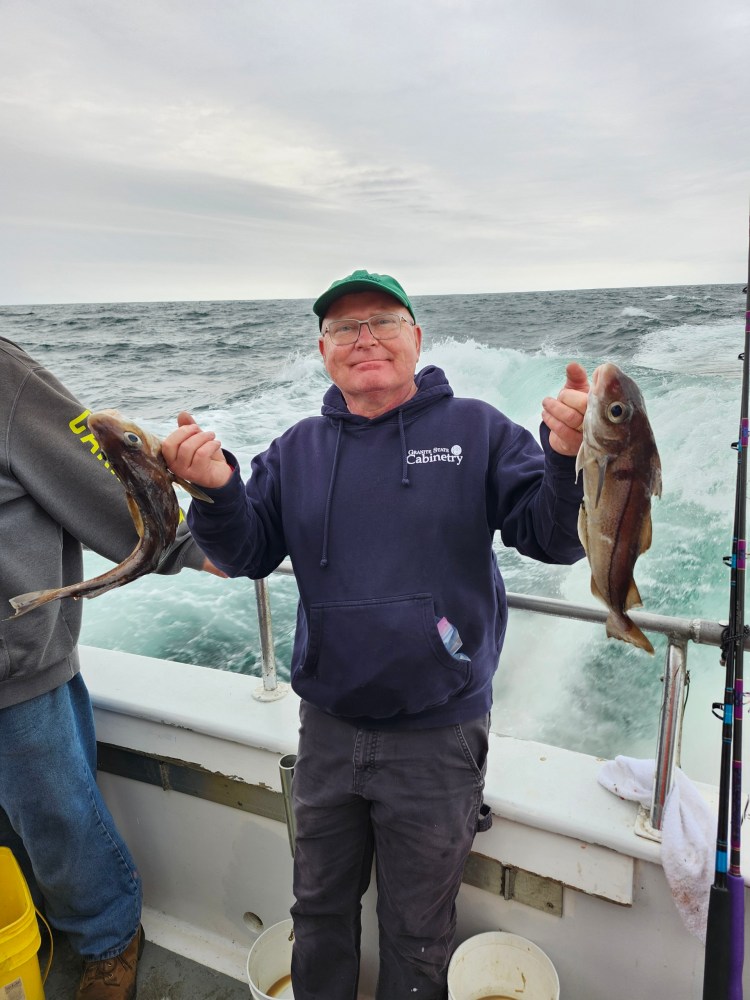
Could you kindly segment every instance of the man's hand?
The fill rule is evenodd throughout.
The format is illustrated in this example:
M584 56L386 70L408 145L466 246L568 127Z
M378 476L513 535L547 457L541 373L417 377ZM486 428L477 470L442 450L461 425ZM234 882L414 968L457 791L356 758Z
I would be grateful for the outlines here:
M589 384L586 371L580 364L571 361L566 368L566 383L556 398L546 397L542 403L542 419L550 431L550 446L561 455L573 456L577 454L582 442L582 428L588 400Z
M220 443L213 432L201 430L190 414L183 411L177 416L178 428L166 437L162 443L162 453L168 466L174 474L200 487L219 488L225 485L231 477L233 471L224 458Z

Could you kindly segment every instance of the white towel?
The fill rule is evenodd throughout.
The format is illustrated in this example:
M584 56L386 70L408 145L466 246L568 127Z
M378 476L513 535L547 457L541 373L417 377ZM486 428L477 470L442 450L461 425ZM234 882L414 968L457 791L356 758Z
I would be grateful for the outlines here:
M687 929L705 944L709 895L715 872L715 847L717 819L696 787L680 768L675 768L673 785L666 799L663 816L661 850L662 866L677 908ZM602 765L598 777L599 783L622 798L640 802L647 810L652 806L655 760L618 756Z

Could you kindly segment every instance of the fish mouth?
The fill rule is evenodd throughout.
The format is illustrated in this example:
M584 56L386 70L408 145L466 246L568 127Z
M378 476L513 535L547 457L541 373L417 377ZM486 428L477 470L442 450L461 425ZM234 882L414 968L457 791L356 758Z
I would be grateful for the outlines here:
M616 366L610 362L604 362L597 367L592 374L591 383L591 389L596 393L601 384L606 383L612 376L616 370Z
M624 392L622 373L616 364L612 362L604 362L595 369L591 377L590 394L592 401L600 402L613 394L620 395Z

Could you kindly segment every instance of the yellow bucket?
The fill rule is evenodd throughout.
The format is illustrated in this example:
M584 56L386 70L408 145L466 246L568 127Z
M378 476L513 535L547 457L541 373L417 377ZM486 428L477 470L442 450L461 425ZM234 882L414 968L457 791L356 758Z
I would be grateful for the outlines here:
M30 892L16 859L9 848L0 847L0 1000L7 998L14 1000L45 1000L37 953L41 943L41 939L34 906Z

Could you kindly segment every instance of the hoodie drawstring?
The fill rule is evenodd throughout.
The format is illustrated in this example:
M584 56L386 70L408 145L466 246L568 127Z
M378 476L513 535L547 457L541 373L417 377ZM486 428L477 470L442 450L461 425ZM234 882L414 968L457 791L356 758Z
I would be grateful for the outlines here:
M323 544L320 565L324 569L328 564L328 548L329 526L331 505L337 470L341 437L343 428L343 421L339 421L330 481L324 517L323 536Z
M406 448L405 431L403 417L403 410L399 409L398 413L399 417L399 426L402 450L402 477L401 484L406 487L410 486L410 481L408 476L407 453Z

